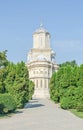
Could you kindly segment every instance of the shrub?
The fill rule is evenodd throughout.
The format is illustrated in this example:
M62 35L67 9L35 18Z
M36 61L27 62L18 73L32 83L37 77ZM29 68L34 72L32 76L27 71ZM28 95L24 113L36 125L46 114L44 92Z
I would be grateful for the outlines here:
M79 112L83 112L83 103L81 102L80 101L77 105L76 111L77 110Z
M1 103L0 106L0 114L3 114L4 104Z
M6 93L4 94L0 94L0 114L5 113L9 113L15 111L16 107L16 105L14 99L12 98L13 97Z
M74 99L73 101L72 97L66 97L62 98L62 99L60 104L61 108L66 109L70 109L74 108Z

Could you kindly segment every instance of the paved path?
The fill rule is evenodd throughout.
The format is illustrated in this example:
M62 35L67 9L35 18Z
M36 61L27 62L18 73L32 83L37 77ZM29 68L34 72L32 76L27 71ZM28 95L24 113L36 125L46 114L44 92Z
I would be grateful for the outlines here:
M19 112L11 117L8 117L4 119L5 118L1 119L0 120L0 130L83 130L83 119L81 119L75 116L71 113L69 111L63 110L57 105L50 101L51 100L45 100L47 99L39 100L35 99L31 101L30 102L28 105L26 105L25 109L20 110L20 112Z

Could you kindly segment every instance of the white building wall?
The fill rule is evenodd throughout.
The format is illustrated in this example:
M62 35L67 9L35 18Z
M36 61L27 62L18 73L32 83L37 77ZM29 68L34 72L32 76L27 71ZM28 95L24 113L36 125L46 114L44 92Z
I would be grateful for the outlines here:
M52 70L55 68L56 71L58 69L58 65L56 63L52 63L52 54L54 54L54 53L50 47L50 35L48 31L43 28L39 28L33 35L33 47L29 53L28 54L28 64L27 64L29 72L29 77L33 82L34 80L35 85L35 89L33 97L36 98L34 97L39 98L48 98L50 97L49 92L49 81L51 77L52 73Z

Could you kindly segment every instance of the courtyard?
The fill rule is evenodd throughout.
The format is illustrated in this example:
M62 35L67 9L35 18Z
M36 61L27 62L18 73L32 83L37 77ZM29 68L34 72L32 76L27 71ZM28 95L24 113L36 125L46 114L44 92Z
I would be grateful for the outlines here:
M83 120L79 118L74 115L69 111L61 109L58 104L55 104L51 101L47 99L35 99L31 100L28 104L27 103L24 109L21 109L17 111L17 113L10 116L6 117L0 119L0 130L83 130Z

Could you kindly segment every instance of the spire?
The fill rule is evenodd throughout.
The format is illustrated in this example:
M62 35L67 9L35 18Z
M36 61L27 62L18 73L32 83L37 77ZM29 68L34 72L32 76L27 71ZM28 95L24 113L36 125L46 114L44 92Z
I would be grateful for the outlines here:
M40 28L44 28L43 20L41 16L40 27Z

